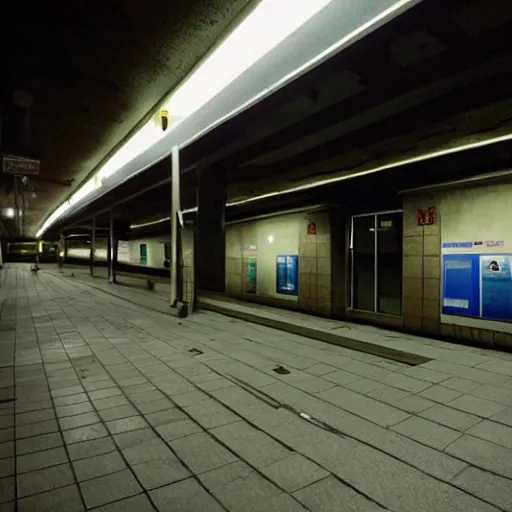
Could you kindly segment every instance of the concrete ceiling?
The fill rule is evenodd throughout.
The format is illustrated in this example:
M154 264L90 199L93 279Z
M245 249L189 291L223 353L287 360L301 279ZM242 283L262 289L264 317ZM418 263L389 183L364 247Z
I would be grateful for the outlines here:
M212 172L226 173L228 184L228 199L235 200L307 183L314 179L347 176L416 155L512 132L512 48L509 43L509 35L512 31L512 3L508 0L433 0L423 2L235 119L215 130L182 153L182 165L186 168L205 160L212 166ZM373 190L383 190L388 180L395 189L418 185L429 179L442 180L512 166L512 143L503 143L492 147L402 168L399 172L383 172L374 177ZM170 162L164 161L86 208L81 214L85 217L107 208L122 198L139 192L150 184L163 182L161 186L116 208L117 216L129 222L152 220L168 213L170 197L168 180ZM184 180L182 203L185 208L195 206L194 179ZM332 191L323 196L336 200L342 188L332 185ZM357 196L358 186L342 182Z
M53 2L6 0L2 5L2 29L4 54L1 105L2 131L2 152L13 152L41 158L41 171L38 179L30 179L27 184L25 226L26 234L33 236L36 224L70 194L87 176L141 121L151 109L185 77L240 16L254 4L254 0L176 0L165 2L154 0L81 0ZM34 98L30 111L30 141L20 136L20 111L13 103L14 90L30 92ZM11 176L0 174L0 209L14 206ZM0 218L11 234L15 234L13 223Z

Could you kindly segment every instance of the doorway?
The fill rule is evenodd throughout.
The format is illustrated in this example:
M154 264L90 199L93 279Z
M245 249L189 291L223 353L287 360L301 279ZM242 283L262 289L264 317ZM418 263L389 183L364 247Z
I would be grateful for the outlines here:
M401 316L402 312L402 266L403 256L402 233L403 219L401 210L387 211L353 216L351 223L350 252L351 270L350 304L352 309Z

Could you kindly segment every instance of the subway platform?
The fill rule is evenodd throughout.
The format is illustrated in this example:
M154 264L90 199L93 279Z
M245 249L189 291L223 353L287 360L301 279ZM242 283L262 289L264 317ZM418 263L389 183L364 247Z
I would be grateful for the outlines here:
M417 512L512 511L512 355L406 336L378 329L351 329L343 324L343 338L359 342L349 348L237 318L203 310L180 321L164 309L165 294L127 286L110 286L102 280L49 268L33 274L26 265L7 265L0 273L0 511L55 511L268 512L412 511ZM300 315L304 327L321 321ZM401 360L400 353L414 355L410 361ZM371 353L383 345L389 352ZM257 314L278 315L270 310Z

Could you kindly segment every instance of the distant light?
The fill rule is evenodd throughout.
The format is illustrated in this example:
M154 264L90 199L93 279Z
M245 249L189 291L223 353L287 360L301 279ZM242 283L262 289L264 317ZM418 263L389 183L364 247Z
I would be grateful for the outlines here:
M273 235L269 235L268 238L268 242L271 244L273 244L274 240L274 236Z
M2 215L6 218L13 219L15 216L15 209L11 207L7 207L2 210Z

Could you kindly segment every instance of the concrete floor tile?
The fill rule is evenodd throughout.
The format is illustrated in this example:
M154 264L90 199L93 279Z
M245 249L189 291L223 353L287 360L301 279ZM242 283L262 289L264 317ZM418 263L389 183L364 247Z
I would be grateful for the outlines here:
M263 473L280 487L290 493L307 486L330 475L326 470L299 454L294 453L288 457L280 460L262 469Z
M68 430L63 432L63 436L66 444L70 445L70 444L93 440L108 436L108 433L104 426L100 422L95 424L89 425L86 426Z
M139 494L142 490L130 470L125 470L120 472L86 481L79 484L87 507L90 508L97 507Z
M188 418L183 420L179 420L170 424L160 426L156 428L157 432L168 442L172 441L179 438L202 432L202 428L198 424Z
M171 510L174 512L185 512L194 511L223 512L225 509L193 479L188 479L181 482L176 483L151 492L150 493L151 498L156 505L159 512L167 512Z
M69 462L68 457L64 448L65 447L58 447L52 449L19 456L17 458L17 470L18 474L34 471L45 468L62 464Z
M496 414L490 418L493 421L501 423L512 427L512 407L503 410Z
M165 410L152 413L146 415L145 418L153 427L157 427L170 424L176 422L176 421L187 420L190 418L185 414L178 408L171 408Z
M72 444L67 447L69 455L72 461L79 460L111 452L116 450L116 446L111 437L104 437L104 438Z
M476 424L467 430L466 433L508 448L512 450L512 427L507 426L502 424L487 420L482 420L480 423Z
M122 450L138 444L148 440L156 438L157 434L152 430L154 429L146 428L144 429L136 430L118 434L114 435L114 440L118 447Z
M364 396L344 388L336 387L320 393L317 395L322 399L350 412L383 426L389 426L400 422L407 418L408 414L396 408L373 399Z
M1 443L0 446L0 459L3 459L9 457L13 457L15 453L14 448L15 444L14 441L7 441L9 442Z
M54 403L55 407L59 407L69 405L73 405L89 401L88 396L84 393L78 393L80 394L70 395L54 399Z
M292 454L290 450L285 447L267 434L256 429L244 421L242 421L215 428L209 432L232 450L242 459L259 468L265 467L277 461L285 458Z
M190 476L190 472L186 469L176 457L172 458L168 457L160 460L153 460L144 462L131 466L131 468L145 490L150 490L182 480Z
M137 410L131 405L128 404L117 407L115 407L108 409L102 409L99 413L103 421L107 422L111 421L130 417L135 416L138 414Z
M68 416L63 418L59 418L59 422L60 426L63 431L98 423L101 420L95 412L91 412L73 416Z
M445 404L450 402L463 395L463 393L446 387L442 385L434 385L418 394L420 396L426 398L435 402Z
M397 408L412 414L417 414L423 411L427 410L437 404L432 401L418 395L411 394L392 404Z
M16 428L16 438L19 439L27 438L49 433L56 432L60 429L56 419L52 419L45 421L24 425Z
M9 477L0 479L0 503L4 503L13 501L16 496L15 492L16 482L14 477Z
M54 512L60 510L67 512L81 512L85 510L76 484L65 487L22 499L18 502L18 512L33 512L35 509L39 512Z
M73 461L73 465L76 477L79 482L118 472L123 470L127 467L123 459L119 453L116 451L113 452L85 459Z
M170 446L192 471L196 474L204 473L231 463L236 461L238 458L216 441L209 435L205 433L199 433L169 442Z
M118 434L135 430L143 429L149 427L143 416L135 416L119 419L106 422L106 425L111 434Z
M418 414L421 417L451 428L460 431L464 431L482 421L480 417L472 415L468 413L462 412L440 404L438 404Z
M293 493L294 497L311 511L332 512L339 512L341 502L347 511L376 512L384 512L384 509L333 477L329 477Z
M441 451L458 438L461 437L462 433L452 429L422 418L414 416L409 418L398 424L391 427L391 429L407 437L411 438Z
M15 460L14 456L9 458L5 458L1 460L0 461L0 478L3 478L14 475L15 471Z
M16 441L16 451L18 456L26 454L58 447L64 444L61 434L58 432L37 436Z
M83 402L75 404L56 407L56 413L59 418L78 415L91 412L94 412L94 408L90 402Z
M54 419L55 415L53 408L48 409L44 409L36 411L23 413L16 415L16 425L17 427Z
M67 486L74 483L74 478L69 464L64 464L56 466L18 475L17 478L18 498L20 498Z
M298 501L288 494L284 493L264 499L251 504L247 504L247 508L243 508L249 512L307 512L307 509L302 506Z
M512 485L509 479L500 477L493 474L474 467L469 467L453 479L452 483L483 499L501 509L509 511L512 510Z
M112 387L108 388L88 392L90 398L93 402L99 400L116 396L122 395L121 389L117 387Z
M136 496L118 501L114 503L95 509L95 512L155 512L155 509L148 498L145 495L141 494Z
M128 400L125 396L121 395L116 395L116 396L99 399L94 401L94 407L99 411L116 407L129 404Z
M137 404L137 409L143 414L148 414L157 412L165 410L174 407L174 405L168 398L164 398L152 402L144 403Z
M495 403L488 400L482 399L469 395L462 395L462 396L451 401L447 405L450 407L472 414L483 417L490 417L507 408L506 406Z
M512 459L512 450L488 441L469 435L464 435L446 448L446 453L450 454L471 464L507 478L512 479L512 466L510 462Z

